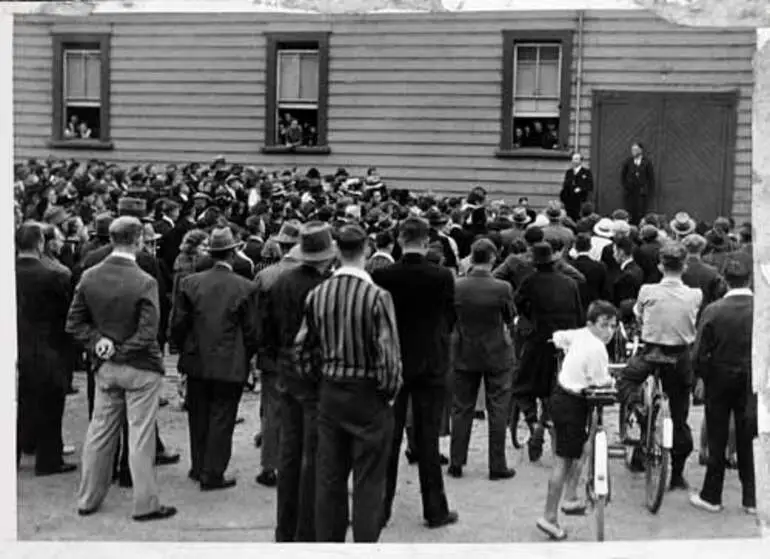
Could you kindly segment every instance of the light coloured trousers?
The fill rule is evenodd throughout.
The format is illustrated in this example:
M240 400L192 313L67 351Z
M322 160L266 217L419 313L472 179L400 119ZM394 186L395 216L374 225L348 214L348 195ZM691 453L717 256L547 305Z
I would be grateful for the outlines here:
M129 440L129 466L133 481L133 516L151 513L159 509L158 488L154 468L156 453L155 428L159 406L159 398L162 385L162 376L156 372L141 370L130 366L105 362L97 372L94 411L87 433L82 455L82 475L78 498L78 509L83 510L93 510L101 505L111 485L114 459L120 436L122 418L125 409L127 413Z

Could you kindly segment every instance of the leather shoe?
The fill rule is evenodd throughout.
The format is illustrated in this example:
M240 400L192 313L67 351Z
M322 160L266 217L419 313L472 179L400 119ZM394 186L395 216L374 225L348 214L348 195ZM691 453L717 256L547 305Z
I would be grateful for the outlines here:
M140 522L156 520L160 520L169 518L173 516L177 513L177 509L175 507L167 506L160 506L157 510L147 514L133 516L133 519Z
M418 457L416 451L408 448L405 452L405 456L407 460L410 465L416 464L418 461Z
M97 512L98 508L93 508L91 509L78 509L77 512L79 516L89 516Z
M277 484L277 476L275 470L263 470L256 478L256 482L261 485L268 487L275 487Z
M61 474L69 473L74 471L78 468L75 464L67 463L62 463L56 467L52 469L41 470L35 469L35 475L39 477Z
M449 458L442 454L440 456L440 464L443 465L447 465L450 463Z
M436 520L428 520L426 523L428 527L434 529L453 524L458 522L459 518L459 514L455 511L449 511L446 516L440 519Z
M125 488L133 488L133 483L132 478L129 472L121 472L118 476L118 483L120 487Z
M194 481L199 482L200 480L200 474L191 470L188 473L188 478Z
M234 478L222 478L218 480L209 480L200 482L200 486L202 491L211 491L227 489L235 486L237 482Z
M498 480L504 480L513 478L516 474L515 470L511 468L501 471L496 472L490 471L489 475L489 479L493 481Z
M156 455L155 464L158 465L172 465L178 463L180 460L180 453L164 453Z
M680 475L672 476L670 484L670 490L685 490L689 489L689 485L685 479Z
M454 465L450 465L448 469L447 470L447 474L452 477L455 478L462 478L463 474L462 467L460 466Z

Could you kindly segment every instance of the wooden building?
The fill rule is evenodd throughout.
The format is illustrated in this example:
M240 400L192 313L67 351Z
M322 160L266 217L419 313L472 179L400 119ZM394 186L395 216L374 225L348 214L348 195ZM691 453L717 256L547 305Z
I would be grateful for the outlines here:
M684 209L705 220L727 213L742 221L750 215L752 58L757 46L753 29L722 30L678 27L641 10L531 11L436 13L383 13L362 15L252 12L234 13L133 13L129 11L77 17L32 14L17 15L14 24L14 125L16 160L49 156L99 158L119 163L208 161L220 153L235 162L268 167L316 167L328 173L342 166L355 173L375 165L390 187L460 194L479 183L495 198L515 199L527 195L536 207L557 196L571 151L578 148L595 174L598 207L606 212L620 205L620 167L633 141L643 141L656 169L658 187L654 207L669 214ZM282 120L297 119L293 133L285 131ZM289 136L301 145L290 149L284 145ZM86 139L82 138L75 121L83 122Z

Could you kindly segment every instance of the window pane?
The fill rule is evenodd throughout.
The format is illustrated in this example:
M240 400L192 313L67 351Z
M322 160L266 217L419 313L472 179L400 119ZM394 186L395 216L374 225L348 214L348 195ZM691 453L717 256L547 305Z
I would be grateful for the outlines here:
M559 99L542 99L542 98L535 101L536 105L535 112L540 114L559 115Z
M516 70L515 85L516 83L515 94L518 96L535 96L536 86L536 64L532 63L523 63L519 60Z
M99 54L95 53L91 53L87 56L85 65L86 69L86 74L85 93L88 100L95 101L100 101L101 69L101 58Z
M86 92L85 88L86 64L81 52L69 52L65 51L64 64L65 87L64 94L65 99L82 99L86 98Z
M535 62L537 58L537 46L517 46L517 59L520 61L524 61Z
M307 101L313 101L317 100L318 94L318 53L303 53L300 57L300 74L299 93L298 98Z
M515 114L529 114L536 113L538 108L536 99L526 98L518 99L518 98L514 100L514 105L513 109Z
M290 99L298 99L300 88L300 60L298 54L286 53L279 53L278 63L279 95L279 100Z
M559 95L560 84L559 67L558 61L549 61L541 60L540 69L540 81L538 95L544 97L558 97Z
M552 46L544 46L540 47L540 57L541 61L549 61L554 62L559 60L560 56L561 47L557 45Z

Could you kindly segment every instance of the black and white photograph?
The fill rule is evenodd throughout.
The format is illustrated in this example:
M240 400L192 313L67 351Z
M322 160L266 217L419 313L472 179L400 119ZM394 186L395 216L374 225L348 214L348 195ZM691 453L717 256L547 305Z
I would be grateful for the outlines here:
M9 449L15 445L15 532L19 542L201 542L271 544L528 544L553 554L573 543L607 546L709 540L729 548L770 536L770 2L744 0L543 0L83 0L7 3L2 20L2 130L9 148L3 178L8 243L7 336Z

